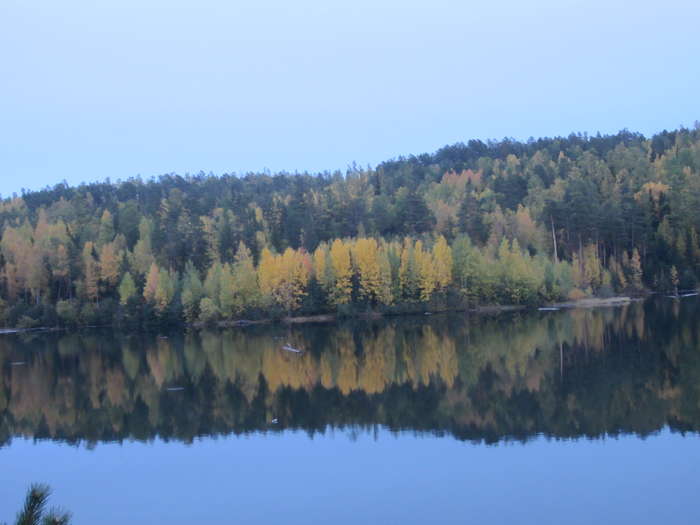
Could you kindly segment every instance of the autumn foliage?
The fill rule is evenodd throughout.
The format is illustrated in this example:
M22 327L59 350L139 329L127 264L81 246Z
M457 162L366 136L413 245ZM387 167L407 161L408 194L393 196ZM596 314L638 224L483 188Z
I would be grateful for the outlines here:
M140 179L69 187L65 184L0 200L0 322L7 326L102 324L212 323L252 318L335 313L349 315L371 312L418 312L467 308L480 304L536 304L595 295L695 288L700 274L700 129L681 129L648 138L625 131L613 136L579 136L531 141L471 142L444 148L434 153L384 162L374 169L349 169L346 174L276 174L167 176L145 181Z

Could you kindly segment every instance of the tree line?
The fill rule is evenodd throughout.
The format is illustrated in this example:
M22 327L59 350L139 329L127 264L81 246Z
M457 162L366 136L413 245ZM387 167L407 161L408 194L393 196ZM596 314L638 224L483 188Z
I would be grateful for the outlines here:
M387 161L374 168L351 167L345 172L313 174L177 175L70 186L64 183L43 190L15 195L0 202L0 318L6 326L101 324L211 323L246 318L327 313L397 312L460 308L481 304L535 304L587 296L695 287L700 269L700 128L659 132L651 138L625 131L609 136L572 135L565 138L456 144L433 153Z

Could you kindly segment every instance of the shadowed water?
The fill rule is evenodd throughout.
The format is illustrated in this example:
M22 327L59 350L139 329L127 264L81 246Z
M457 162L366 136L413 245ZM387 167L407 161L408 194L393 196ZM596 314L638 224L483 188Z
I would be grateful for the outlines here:
M138 335L101 331L0 336L0 461L3 465L0 521L9 519L29 481L52 482L58 499L73 510L76 523L152 522L160 519L183 524L205 518L214 522L274 523L283 509L286 523L330 522L423 523L433 520L463 524L465 513L477 513L479 523L617 520L639 513L634 523L652 523L664 519L662 502L631 503L664 479L680 524L700 518L692 503L692 470L700 465L695 456L700 419L700 348L697 298L674 300L663 298L618 308L501 314L493 317L437 316L322 325L249 327L230 331ZM574 517L573 494L591 503ZM532 492L535 479L544 492ZM284 351L285 344L304 353ZM530 513L521 514L526 501Z

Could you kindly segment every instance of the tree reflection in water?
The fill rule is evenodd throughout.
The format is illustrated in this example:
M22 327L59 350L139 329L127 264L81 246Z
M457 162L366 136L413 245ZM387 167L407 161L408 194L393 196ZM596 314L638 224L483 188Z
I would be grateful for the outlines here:
M649 434L667 425L679 431L697 431L700 424L700 355L697 318L700 301L693 299L681 301L657 300L611 309L503 314L492 317L439 316L297 327L251 327L229 331L155 335L129 335L100 331L59 335L49 334L4 335L0 340L0 442L7 443L15 436L91 443L129 439L146 440L158 437L189 442L199 436L305 429L311 435L334 428L356 431L380 425L396 430L437 433L474 441L525 440L539 434L557 438L597 437L622 433ZM307 350L302 355L281 351L284 343Z

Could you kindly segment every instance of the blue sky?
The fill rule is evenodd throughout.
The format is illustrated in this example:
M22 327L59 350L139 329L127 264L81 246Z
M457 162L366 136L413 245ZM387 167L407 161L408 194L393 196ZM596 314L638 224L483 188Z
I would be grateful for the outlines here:
M4 0L0 1L0 194L67 181L71 183L175 172L311 171L345 169L350 163L373 164L399 155L432 151L446 144L476 138L548 136L578 131L612 133L624 127L647 134L700 120L697 92L700 79L700 39L696 38L700 4L693 1L501 1L479 2L435 0L428 2L365 0L342 1L104 0L99 2Z

